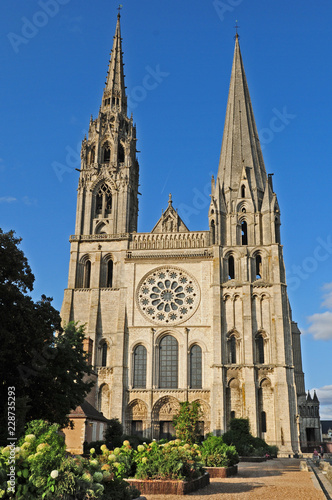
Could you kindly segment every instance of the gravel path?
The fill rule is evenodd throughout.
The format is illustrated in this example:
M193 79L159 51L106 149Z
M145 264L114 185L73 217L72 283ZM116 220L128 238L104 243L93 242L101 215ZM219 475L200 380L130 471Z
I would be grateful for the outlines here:
M325 496L319 487L316 479L313 479L313 473L299 470L300 460L294 459L283 459L281 458L261 463L240 463L238 477L223 479L211 479L209 486L198 491L185 496L169 495L145 495L147 500L178 500L186 498L193 500L254 500L258 499L271 500L325 500Z

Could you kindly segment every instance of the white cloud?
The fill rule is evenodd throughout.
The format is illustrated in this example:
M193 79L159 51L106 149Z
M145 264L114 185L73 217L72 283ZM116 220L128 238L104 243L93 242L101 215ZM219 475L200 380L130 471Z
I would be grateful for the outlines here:
M320 388L310 389L311 396L313 396L313 391L316 390L317 396L319 400L320 404L320 418L323 420L332 420L332 385L327 385Z
M8 196L3 196L5 197L0 197L0 203L12 203L17 201L18 200L14 197Z
M307 330L307 332L312 334L315 340L332 340L332 312L327 311L323 313L317 313L310 316L307 319L311 324Z
M33 198L29 198L28 196L24 196L23 199L22 198L24 204L28 206L37 205L37 200Z
M329 310L322 313L316 313L308 317L307 318L307 322L311 323L309 327L305 333L311 333L315 340L332 340L332 283L326 283L322 288L324 292L323 295L323 300L321 306Z
M323 290L325 290L324 296L324 300L322 303L322 307L326 307L328 309L332 310L332 283L328 283L323 286Z

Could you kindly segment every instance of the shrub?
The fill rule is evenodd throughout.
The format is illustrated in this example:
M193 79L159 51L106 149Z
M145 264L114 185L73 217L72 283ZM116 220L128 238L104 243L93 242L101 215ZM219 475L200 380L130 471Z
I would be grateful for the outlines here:
M121 446L122 443L124 439L122 439L123 431L123 427L119 420L116 418L112 418L114 419L110 419L109 424L105 433L105 439L107 446L113 448Z
M66 456L64 441L58 430L58 425L51 425L43 421L34 421L29 424L25 437L20 440L20 446L15 449L8 447L0 449L0 498L4 499L29 500L48 500L52 499L73 500L91 500L96 499L107 500L130 500L139 496L138 490L130 487L122 478L128 471L132 463L133 450L127 442L118 452L128 456L126 460L116 457L118 464L109 465L107 461L110 453L105 445L101 445L102 456L95 458L95 449L90 455L89 459L81 457ZM15 455L16 467L15 493L13 495L7 488L7 475L10 470L11 455Z
M191 445L178 439L162 444L152 441L150 444L139 445L134 457L137 469L135 477L142 479L182 479L187 480L196 478L203 474L203 465L201 461L201 455L198 445Z
M240 456L263 456L268 452L271 456L275 456L278 450L277 447L273 447L273 455L271 452L271 448L263 439L253 436L250 432L249 420L240 418L238 419L235 418L230 421L230 430L223 435L223 440L226 444L235 446L237 451Z
M142 444L146 441L143 438L137 435L126 435L126 434L122 436L122 442L126 440L128 440L129 441L131 446L136 449L138 445Z
M113 477L121 479L133 476L135 472L136 468L135 464L133 460L134 454L134 450L128 440L124 440L122 446L114 448L114 450L109 450L104 443L100 448L100 454L96 456L96 450L93 448L90 449L90 464L97 466L98 463L102 470L111 473Z
M223 441L223 438L215 436L209 435L206 440L201 443L200 449L204 465L208 467L228 467L237 464L239 461L238 455L235 447L226 445Z
M90 450L92 447L95 451L95 452L97 455L102 453L101 450L101 446L105 444L105 441L103 440L99 440L97 441L93 441L89 443L88 443L85 441L83 445L83 451L84 455L88 455L90 454Z
M180 403L180 409L177 415L173 419L173 424L176 431L176 437L188 443L193 444L199 442L200 435L199 430L199 422L202 418L203 413L201 409L200 403L197 401L190 403L188 401Z

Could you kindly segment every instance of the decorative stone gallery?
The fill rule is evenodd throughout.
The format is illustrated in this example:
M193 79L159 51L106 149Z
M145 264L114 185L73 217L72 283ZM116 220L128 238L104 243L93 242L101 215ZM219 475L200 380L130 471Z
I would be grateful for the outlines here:
M267 174L259 140L237 35L236 39L218 173L211 181L211 201L206 216L206 228L201 231L190 231L173 205L172 197L165 201L165 209L150 232L137 233L139 174L136 129L132 116L128 115L124 77L122 43L118 16L106 82L98 115L90 120L89 131L82 143L75 232L70 238L71 247L68 286L65 291L61 314L64 322L77 321L86 325L86 346L97 378L95 406L107 418L119 418L124 425L126 433L142 435L146 440L174 435L172 420L182 401L199 401L203 409L201 433L224 434L232 417L248 417L252 433L279 447L280 455L299 452L319 438L319 401L306 395L302 368L300 332L293 319L288 297L280 230L281 216L277 196L273 189L272 174Z

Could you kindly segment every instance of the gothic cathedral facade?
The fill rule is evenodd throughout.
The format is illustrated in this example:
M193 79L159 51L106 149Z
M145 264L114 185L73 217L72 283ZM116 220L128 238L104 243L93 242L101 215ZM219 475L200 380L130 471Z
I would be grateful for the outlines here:
M200 401L203 411L202 432L224 433L232 417L248 417L252 433L279 447L281 453L298 452L308 439L305 421L306 401L301 356L300 332L292 318L288 297L280 234L280 211L271 176L266 174L237 36L236 40L218 175L212 182L211 202L208 213L209 230L191 232L186 226L169 200L168 206L150 233L137 233L139 169L136 153L136 131L132 118L127 117L127 99L125 89L119 15L118 17L106 83L98 118L90 120L89 132L82 142L75 235L71 236L69 277L61 313L64 322L75 321L86 324L87 347L97 376L96 407L108 418L118 417L123 423L128 434L137 433L147 438L158 438L172 434L172 418L182 401ZM312 415L310 426L318 427L319 415Z

